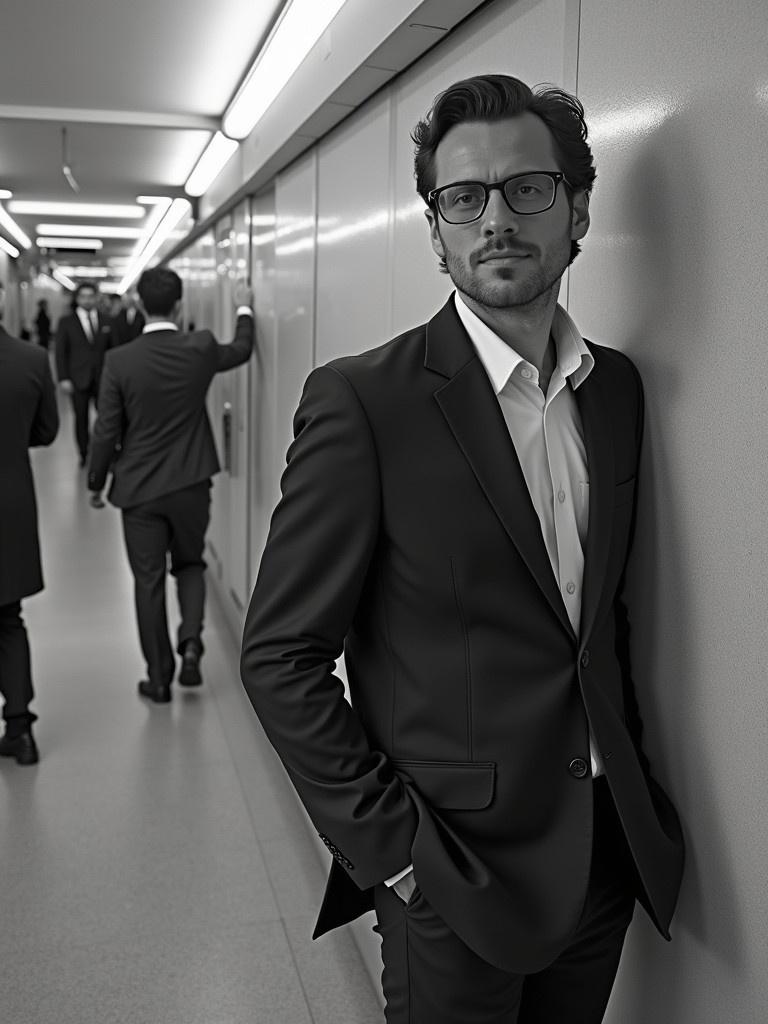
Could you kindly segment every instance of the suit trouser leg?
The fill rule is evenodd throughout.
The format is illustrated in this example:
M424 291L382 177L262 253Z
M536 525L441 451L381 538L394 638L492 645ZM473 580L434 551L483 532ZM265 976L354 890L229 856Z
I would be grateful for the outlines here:
M170 554L171 558L171 572L176 580L178 600L181 618L177 638L177 650L180 654L185 643L193 640L201 654L204 648L201 639L206 591L204 574L206 566L203 556L206 533L210 516L210 480L206 480L166 496L166 510L171 526Z
M394 891L382 885L375 889L377 929L382 938L383 976L387 1024L598 1024L602 1022L634 906L634 887L626 844L605 782L595 784L595 825L592 868L584 911L575 934L553 964L535 975L506 973L482 960L440 919L417 887L406 907Z
M74 388L71 395L74 418L74 427L76 444L81 460L85 460L87 456L89 443L89 404L91 396L91 389Z
M169 684L173 677L175 666L174 654L169 640L165 592L167 571L167 553L171 532L170 524L157 506L159 502L149 502L123 510L123 526L127 555L134 578L134 593L140 644L147 666L149 682L156 686Z
M9 735L25 730L37 717L28 707L34 696L32 681L30 652L27 633L21 614L21 600L0 606L0 691L4 700L3 717L6 722Z

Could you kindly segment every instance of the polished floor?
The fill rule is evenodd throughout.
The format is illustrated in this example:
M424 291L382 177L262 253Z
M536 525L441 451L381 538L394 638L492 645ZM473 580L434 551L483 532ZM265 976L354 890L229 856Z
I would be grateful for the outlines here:
M32 650L40 763L32 768L0 761L0 1021L15 1024L373 1024L384 1019L379 1000L350 931L342 929L312 943L310 935L323 890L324 871L296 801L242 691L237 670L237 645L209 597L203 688L198 691L175 691L171 705L153 705L136 696L142 669L118 512L89 508L84 472L77 467L69 408L62 408L61 434L51 448L33 452L47 590L24 603Z

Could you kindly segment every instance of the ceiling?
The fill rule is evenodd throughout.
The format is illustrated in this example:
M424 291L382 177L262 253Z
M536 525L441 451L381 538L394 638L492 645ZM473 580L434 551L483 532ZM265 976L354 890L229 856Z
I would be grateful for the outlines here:
M3 204L34 243L39 223L141 228L144 221L109 218L71 218L14 213L13 202L28 200L136 204L137 195L182 195L185 181L284 4L282 0L134 0L129 4L91 0L21 0L4 5L0 38L0 188L14 192ZM136 238L103 238L99 253L67 251L59 246L42 252L36 247L23 255L26 266L48 262L88 268L130 258ZM61 168L67 162L81 192L72 191ZM0 226L0 233L13 243L13 236Z

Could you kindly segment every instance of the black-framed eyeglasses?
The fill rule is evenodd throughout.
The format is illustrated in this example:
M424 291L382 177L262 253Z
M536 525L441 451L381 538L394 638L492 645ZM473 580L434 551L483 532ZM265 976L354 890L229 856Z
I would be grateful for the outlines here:
M517 174L498 182L463 181L450 184L431 190L427 197L428 204L434 207L446 222L452 224L466 224L480 218L485 210L492 190L497 189L501 192L510 210L520 215L531 215L545 212L555 204L558 183L562 182L571 187L564 174L558 171L539 171Z

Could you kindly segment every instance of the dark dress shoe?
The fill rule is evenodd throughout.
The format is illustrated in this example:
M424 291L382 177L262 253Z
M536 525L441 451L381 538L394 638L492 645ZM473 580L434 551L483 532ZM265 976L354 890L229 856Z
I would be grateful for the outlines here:
M202 682L202 678L200 670L200 655L198 650L194 643L188 643L185 648L182 657L181 665L178 680L179 684L186 687L191 687L200 686Z
M143 680L138 683L138 691L141 696L151 699L154 703L167 703L171 701L170 685L153 685L150 681Z
M5 735L0 740L0 756L14 757L19 765L31 765L39 762L39 753L31 731L26 731L17 736L12 738Z

